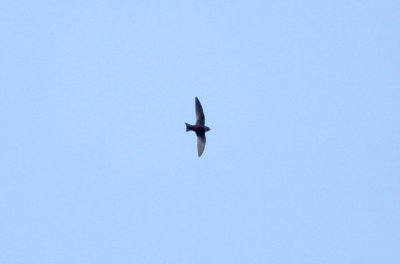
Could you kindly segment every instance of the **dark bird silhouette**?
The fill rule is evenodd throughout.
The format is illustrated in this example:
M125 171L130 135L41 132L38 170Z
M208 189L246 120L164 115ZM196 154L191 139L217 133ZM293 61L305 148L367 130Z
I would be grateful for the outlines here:
M200 157L204 151L206 142L206 138L205 133L211 129L205 125L205 118L203 110L200 102L198 98L196 96L195 101L196 118L197 120L195 125L191 125L185 122L186 126L186 132L190 131L194 131L195 132L197 136L197 140L198 156Z

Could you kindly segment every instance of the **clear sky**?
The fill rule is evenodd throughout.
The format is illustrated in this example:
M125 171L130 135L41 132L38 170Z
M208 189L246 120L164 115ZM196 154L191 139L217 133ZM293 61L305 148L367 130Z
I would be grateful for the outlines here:
M1 264L28 263L330 263L400 263L400 5L397 1L3 1L0 13L0 139L0 260ZM184 122L195 123L195 95L202 101L207 124L211 129L203 156L198 159L194 132L186 133Z

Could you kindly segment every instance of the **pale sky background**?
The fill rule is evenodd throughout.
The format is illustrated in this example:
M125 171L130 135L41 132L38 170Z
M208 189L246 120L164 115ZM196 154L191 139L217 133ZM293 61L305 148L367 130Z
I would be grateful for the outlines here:
M400 263L400 5L398 1L350 1L2 1L0 13L0 163L0 263L287 263L352 263ZM203 157L197 158L195 134L185 132L184 122L195 123L194 96L201 100L206 116L206 124L211 127Z

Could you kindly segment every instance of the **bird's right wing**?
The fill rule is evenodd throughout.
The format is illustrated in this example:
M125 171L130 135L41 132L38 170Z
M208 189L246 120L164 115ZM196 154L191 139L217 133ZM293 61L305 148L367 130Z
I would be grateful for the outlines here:
M197 136L197 142L198 154L199 158L203 153L205 148L206 140L205 134L203 135L201 135Z
M197 119L196 124L199 125L204 125L205 123L205 118L203 110L200 102L198 98L196 96L195 101L196 118Z

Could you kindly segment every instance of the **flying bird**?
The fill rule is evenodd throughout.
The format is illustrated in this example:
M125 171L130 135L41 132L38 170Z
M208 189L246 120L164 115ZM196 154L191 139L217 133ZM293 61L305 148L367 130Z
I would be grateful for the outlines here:
M196 123L195 125L191 125L185 122L186 126L186 132L190 131L194 131L196 133L197 137L197 144L198 154L199 158L203 153L205 148L206 141L206 138L205 133L211 129L205 125L205 118L203 110L200 102L198 98L196 96L195 98L195 103L196 119Z

